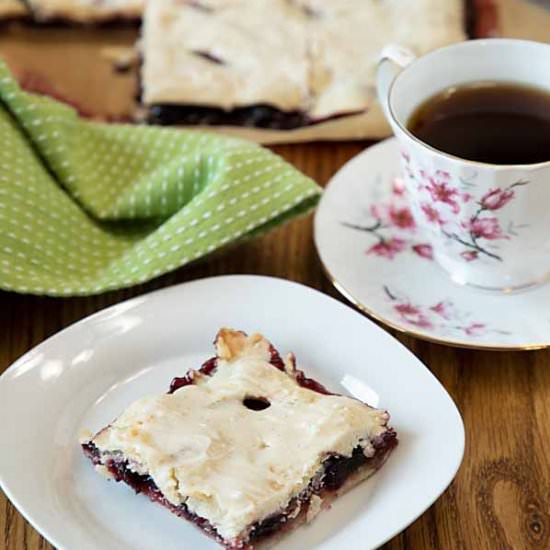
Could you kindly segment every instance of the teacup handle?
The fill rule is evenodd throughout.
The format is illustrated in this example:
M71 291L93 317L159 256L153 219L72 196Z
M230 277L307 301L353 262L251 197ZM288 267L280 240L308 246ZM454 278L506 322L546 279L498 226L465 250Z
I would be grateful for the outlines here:
M377 68L377 90L378 98L387 119L391 120L389 109L389 93L393 82L400 72L417 58L413 52L403 47L396 45L388 45L383 48L380 56Z

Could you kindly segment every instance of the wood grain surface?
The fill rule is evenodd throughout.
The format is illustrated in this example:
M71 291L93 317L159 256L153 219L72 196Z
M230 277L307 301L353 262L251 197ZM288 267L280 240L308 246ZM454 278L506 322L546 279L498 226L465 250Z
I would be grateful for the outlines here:
M484 550L550 548L550 351L500 353L454 349L421 341L396 333L398 338L426 363L454 398L464 418L467 438L465 459L456 479L440 499L410 527L383 547L388 550L439 549L474 549ZM89 298L60 299L0 293L0 372L32 347L69 324L107 306L154 289L201 277L223 274L250 273L281 277L304 283L337 297L337 293L323 274L312 240L312 217L308 216L290 223L257 240L242 245L226 253L168 275L139 287ZM364 148L364 144L311 144L275 147L275 151L323 185L343 163ZM22 517L0 492L0 550L44 550L52 548ZM359 541L355 550L363 548Z

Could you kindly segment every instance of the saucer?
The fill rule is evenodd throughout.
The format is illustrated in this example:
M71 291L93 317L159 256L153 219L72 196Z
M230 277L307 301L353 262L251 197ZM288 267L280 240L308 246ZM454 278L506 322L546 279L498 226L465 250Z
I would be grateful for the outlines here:
M315 216L315 242L322 263L331 281L340 292L357 307L375 319L395 329L423 339L459 347L501 350L520 350L550 347L550 284L511 294L494 293L456 284L434 260L427 236L415 223L408 205L407 193L400 175L399 152L396 138L392 138L367 149L347 163L332 179L327 187Z

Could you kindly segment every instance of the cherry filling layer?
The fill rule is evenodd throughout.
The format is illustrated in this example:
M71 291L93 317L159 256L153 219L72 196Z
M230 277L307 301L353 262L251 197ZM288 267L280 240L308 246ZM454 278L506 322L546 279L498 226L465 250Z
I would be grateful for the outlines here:
M361 447L356 447L350 457L335 455L329 456L323 463L321 473L314 478L302 493L290 501L286 508L251 525L247 539L228 541L224 540L207 520L191 512L184 503L176 507L164 497L150 476L139 474L131 470L128 463L123 457L119 460L109 456L103 459L99 450L91 442L83 444L83 450L95 465L103 464L117 481L122 481L134 489L136 493L142 493L167 508L173 513L190 521L227 548L233 550L251 548L253 544L285 528L295 516L298 504L305 511L313 495L323 496L338 491L345 483L351 475L364 467L374 471L380 468L390 452L397 444L396 434L391 428L374 442L375 454L371 457L366 457Z
M196 125L219 126L236 126L260 128L278 130L290 130L313 125L351 115L358 112L342 112L320 119L313 119L305 112L297 110L291 111L283 111L268 105L260 104L248 107L240 107L227 111L220 108L189 105L165 104L156 104L149 107L148 122L163 125Z
M158 104L152 106L149 111L149 122L154 124L169 125L199 125L255 127L285 130L311 125L312 121L305 113L298 111L284 112L266 105L260 105L238 108L228 111L219 108L168 104Z
M173 513L188 520L195 524L206 533L222 544L226 543L217 533L214 527L206 520L189 511L186 505L175 506L165 498L150 476L138 474L130 469L127 461L122 459L120 461L109 458L103 464L101 454L94 444L90 442L82 445L85 454L90 458L94 465L104 465L117 482L122 481L131 487L137 494L142 493L147 496L151 501L156 502L167 508Z

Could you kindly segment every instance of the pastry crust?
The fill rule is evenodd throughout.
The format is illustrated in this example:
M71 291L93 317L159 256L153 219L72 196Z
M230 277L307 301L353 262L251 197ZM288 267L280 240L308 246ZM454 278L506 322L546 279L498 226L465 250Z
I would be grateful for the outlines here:
M218 333L215 343L218 358L227 361L234 361L240 357L248 355L250 356L259 355L265 357L268 352L270 344L261 334L255 334L248 336L243 332L234 330L227 328L222 328Z
M295 529L303 525L311 522L321 513L325 510L329 510L332 504L342 496L374 475L381 466L381 464L376 467L367 464L348 477L342 487L337 491L325 494L321 498L314 494L308 505L300 509L299 514L286 523L284 529L275 533L266 540L254 545L254 550L268 550L272 548L277 544L289 533Z

